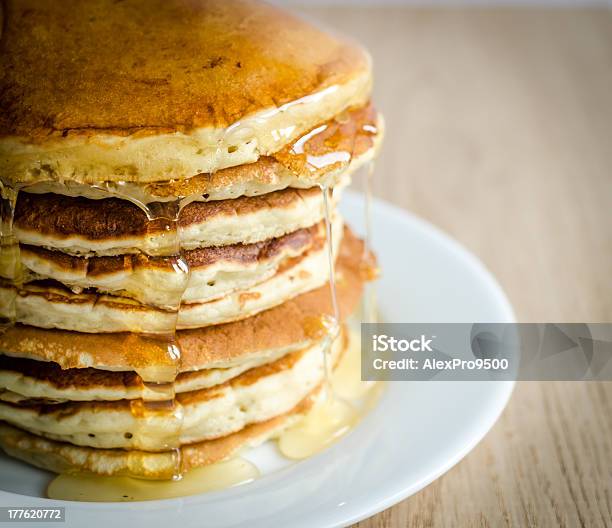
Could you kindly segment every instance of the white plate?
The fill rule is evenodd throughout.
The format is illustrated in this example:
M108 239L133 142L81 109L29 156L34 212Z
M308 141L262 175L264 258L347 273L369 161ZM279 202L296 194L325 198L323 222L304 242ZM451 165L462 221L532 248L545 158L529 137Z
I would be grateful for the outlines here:
M344 526L372 515L415 493L449 469L470 451L493 425L511 394L513 382L430 382L391 382L378 406L351 433L325 452L299 463L289 463L280 458L270 442L247 457L257 462L264 475L252 483L222 491L179 499L134 503L85 503L54 501L42 498L51 475L0 455L0 491L0 506L66 506L67 526L107 527L111 523L118 526L225 528L247 525L251 528ZM377 288L380 311L384 322L510 322L514 319L511 307L497 283L477 259L455 242L427 223L382 201L373 201L374 246L384 272ZM347 191L341 208L350 224L363 231L363 198L355 193Z

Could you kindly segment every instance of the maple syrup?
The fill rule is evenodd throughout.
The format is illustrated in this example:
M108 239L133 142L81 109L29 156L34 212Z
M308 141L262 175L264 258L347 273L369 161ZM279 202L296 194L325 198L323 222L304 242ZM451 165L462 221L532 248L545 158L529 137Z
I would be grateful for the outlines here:
M331 385L333 389L333 398L322 394L302 420L282 433L278 439L278 446L281 453L289 459L301 459L309 457L321 451L350 431L372 407L378 399L383 386L378 382L365 382L360 380L361 364L360 341L358 331L353 329L349 334L349 345L338 365L331 376Z
M47 487L47 496L52 499L61 500L96 502L122 502L155 500L182 497L231 487L251 482L259 476L259 471L253 464L242 458L235 458L188 471L180 481L159 481L139 479L127 477L107 477L91 474L79 473L58 475Z
M364 175L364 214L365 226L364 253L360 265L360 273L365 282L362 303L362 316L363 322L372 323L377 323L377 314L376 291L374 281L379 277L380 271L374 255L372 243L373 240L372 235L372 182L374 170L374 160L368 162Z
M20 260L19 245L14 235L13 228L14 212L19 190L5 185L0 180L0 269L2 273L0 275L0 281L7 281L16 285L21 284L23 277L22 269ZM0 332L12 325L16 322L16 308L17 290L13 288L5 290L7 298L3 298L2 301L5 306L3 310L7 315L0 318Z

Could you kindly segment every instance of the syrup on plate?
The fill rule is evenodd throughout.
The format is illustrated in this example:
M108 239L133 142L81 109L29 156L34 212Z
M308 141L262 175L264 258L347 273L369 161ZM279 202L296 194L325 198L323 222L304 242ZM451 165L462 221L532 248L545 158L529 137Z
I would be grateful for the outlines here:
M152 500L182 497L226 488L250 482L259 477L259 471L253 464L243 458L234 458L229 460L194 469L188 472L179 480L154 481L124 477L102 477L91 474L62 474L55 478L48 487L47 494L50 499L95 502L119 502Z
M323 450L352 429L375 404L382 390L381 383L361 381L361 367L360 338L357 330L351 330L349 336L349 345L338 365L334 370L329 380L330 392L322 391L314 405L302 420L282 433L278 439L279 450L286 457L292 459L301 459L309 457Z

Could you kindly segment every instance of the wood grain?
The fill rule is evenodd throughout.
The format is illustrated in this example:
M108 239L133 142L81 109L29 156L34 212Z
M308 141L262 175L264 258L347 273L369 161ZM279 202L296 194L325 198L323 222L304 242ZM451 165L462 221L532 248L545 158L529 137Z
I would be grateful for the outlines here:
M303 11L368 45L375 64L376 100L387 119L387 137L376 171L375 193L433 222L477 254L503 285L521 322L612 322L612 14L604 9L514 9L317 8ZM362 528L446 526L612 526L612 383L520 382L503 416L478 447L453 469L418 494L358 525Z

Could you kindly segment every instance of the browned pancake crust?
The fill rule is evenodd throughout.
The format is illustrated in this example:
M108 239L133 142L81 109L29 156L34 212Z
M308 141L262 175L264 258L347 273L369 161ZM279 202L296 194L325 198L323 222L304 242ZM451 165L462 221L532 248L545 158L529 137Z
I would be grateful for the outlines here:
M249 244L236 244L225 246L214 246L183 251L182 256L192 270L198 268L210 266L218 262L227 262L231 261L247 264L262 262L274 257L286 249L303 252L312 247L320 245L324 239L323 222L308 228L303 228L283 236ZM176 259L165 257L152 257L141 254L134 254L104 257L79 257L35 246L21 245L21 253L31 253L63 269L79 271L88 277L97 277L123 271L127 272L141 268L154 268L172 270Z
M71 197L54 194L33 194L23 192L19 194L15 210L14 224L21 229L61 238L77 235L92 240L103 240L120 237L139 236L149 233L167 231L168 220L162 218L149 221L144 211L131 202L116 198L96 200L79 197ZM271 208L287 208L309 196L322 192L318 189L310 189L300 190L291 188L253 197L241 197L231 200L204 202L192 202L184 207L179 218L179 224L184 227L198 223L202 223L216 216L239 216Z
M365 153L374 146L374 137L378 133L377 126L377 113L371 103L363 107L350 109L331 120L314 128L303 136L308 139L303 142L300 138L293 144L288 145L272 156L295 174L305 174L309 172L316 172L319 176L331 170L336 170L341 168L355 157ZM308 161L324 156L327 161L321 165L317 162Z
M154 134L177 131L189 131L195 127L226 126L253 112L290 102L333 85L345 83L368 69L368 57L357 47L318 30L279 8L246 0L124 0L58 1L52 0L5 0L3 32L0 47L0 136L16 135L34 140L55 136L103 134Z
M177 336L181 350L181 370L186 371L198 366L228 361L264 350L293 346L298 343L306 343L312 339L312 329L308 322L324 314L333 315L328 285L326 285L313 291L303 294L276 307L240 321L198 329L178 331ZM174 364L168 357L166 342L134 334L81 334L66 331L41 329L17 325L0 336L0 351L8 355L29 357L58 363L63 369L94 365L100 368L131 370L153 365ZM360 298L364 280L363 271L364 246L362 242L346 227L337 261L337 292L342 319L350 315L357 305Z
M141 382L139 376L134 373L113 373L101 371L94 369L72 369L63 371L56 364L51 368L44 368L45 363L31 361L25 367L30 373L37 375L62 388L77 388L82 387L89 388L95 385L110 386L124 382L126 386L138 386ZM176 394L176 401L184 406L205 402L222 396L225 388L252 385L262 378L290 369L298 362L309 349L304 349L289 353L273 362L252 368L225 382L208 388L179 393ZM131 409L131 400L101 401L70 401L55 403L51 403L35 399L25 399L17 403L3 402L7 405L34 410L41 415L55 414L58 421L84 410L90 410L94 412L103 412L104 410ZM343 342L343 350L348 345L348 339L345 331L340 338ZM57 379L59 377L70 379L73 383ZM39 368L30 364L39 363ZM24 366L16 363L12 366ZM87 371L83 376L81 371Z
M282 426L285 421L293 416L305 414L313 406L318 389L316 389L291 410L284 414L263 422L251 424L236 433L220 438L187 445L181 447L182 459L182 469L186 471L224 460L235 453L251 439L271 433L276 429Z
M47 361L38 361L30 359L0 355L0 370L15 372L32 379L50 384L57 389L84 389L96 387L112 388L143 387L143 381L137 373L130 371L123 371L115 372L96 369L91 367L62 369L58 363ZM302 351L287 354L287 355L273 363L255 368L238 376L234 381L240 384L252 384L261 376L271 374L277 371L289 368L301 357ZM202 371L180 373L175 381L179 382L199 376ZM33 401L24 399L23 403L29 404Z
M56 362L43 361L0 355L0 370L15 372L36 380L49 383L58 389L69 389L93 387L133 387L142 386L142 380L135 372L129 371L112 372L92 368L70 369L63 369Z
M75 293L66 285L54 279L41 279L31 281L23 284L17 288L17 295L24 297L32 297L36 296L44 298L48 302L66 305L102 305L126 312L131 311L145 311L156 310L161 312L168 311L163 308L148 305L126 296L101 293L95 288L88 288L79 293ZM285 259L275 271L278 275L300 264L312 252L319 251L325 246L325 237L321 236L314 239L309 251L296 256ZM188 303L181 304L181 311L191 310L204 304L217 302L214 300L209 301ZM241 303L251 298L259 298L261 294L257 292L244 292L238 296ZM0 288L4 285L4 281L0 279ZM239 314L236 318L246 317Z
M273 374L289 368L303 355L303 350L289 354L269 365L252 369L223 384L209 388L177 394L176 399L180 404L185 405L208 401L221 396L225 387L243 383L253 383L263 376ZM47 403L37 400L23 400L18 403L3 402L6 405L33 410L40 415L54 415L58 421L71 416L78 412L85 410L90 410L94 412L101 412L108 410L130 409L131 404L129 400L103 401L71 401L56 403ZM100 377L95 375L81 381L88 382L104 381L104 371L97 371L102 373ZM126 381L132 384L139 382L126 375ZM56 373L62 374L61 368Z
M315 170L320 173L339 168L346 160L364 153L373 148L376 122L376 112L371 105L351 111L318 127L318 131L296 152L291 145L276 153L274 158L263 158L257 162L221 170L214 174L199 175L185 180L149 185L147 190L161 197L190 195L196 193L204 195L209 187L214 188L251 180L260 176L257 171L271 171L270 179L274 182L274 173L284 166L296 174L303 174ZM62 237L77 235L93 240L140 235L144 233L165 231L169 222L164 219L148 221L147 216L139 207L129 201L113 198L98 200L52 194L34 194L23 192L18 197L14 221L19 228ZM289 188L257 196L207 202L192 202L182 209L179 221L182 227L206 221L216 216L248 214L268 208L284 208L293 206L297 201L320 191L316 188L300 190ZM336 161L332 161L317 169L309 163L309 156L319 157L339 153Z
M127 451L120 449L101 449L77 446L67 443L46 439L0 422L0 446L9 454L42 468L57 472L68 471L79 471L110 475L123 475L154 479L172 479L175 468L174 453L149 453L141 451ZM284 427L290 419L306 413L314 403L316 395L320 389L317 388L290 411L266 421L249 425L239 431L228 436L187 445L181 447L181 470L187 471L227 459L245 446L263 441Z
M254 181L263 184L278 181L278 175L287 168L295 174L310 176L315 173L320 177L329 171L340 168L340 164L332 162L319 168L314 167L308 163L308 156L323 156L335 153L342 159L342 153L348 153L350 158L357 158L375 147L375 137L378 133L378 115L371 102L363 107L350 109L335 118L315 127L316 133L312 134L304 144L300 152L296 152L293 144L288 145L274 155L261 157L257 162L226 168L211 174L199 174L186 179L148 184L143 185L145 192L158 197L187 196L197 194L206 195L207 191ZM314 131L310 130L305 137Z

